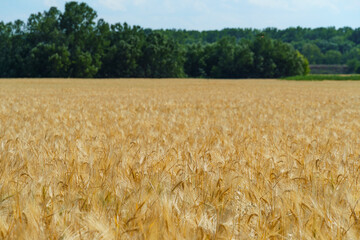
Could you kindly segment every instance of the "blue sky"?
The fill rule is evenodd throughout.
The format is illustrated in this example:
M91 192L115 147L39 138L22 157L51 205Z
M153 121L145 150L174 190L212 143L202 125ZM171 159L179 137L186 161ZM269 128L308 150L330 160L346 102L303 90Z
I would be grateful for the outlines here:
M112 23L119 22L126 22L132 25L139 25L145 28L149 27L154 29L163 28L169 28L203 30L220 29L228 27L255 28L276 27L282 29L293 26L312 27L310 28L334 26L337 27L349 26L353 28L360 28L360 0L89 0L82 2L86 2L97 11L99 18L103 18L108 22ZM62 0L0 0L0 21L13 21L16 19L26 20L31 13L41 12L49 9L50 6L55 6L62 10L66 1Z

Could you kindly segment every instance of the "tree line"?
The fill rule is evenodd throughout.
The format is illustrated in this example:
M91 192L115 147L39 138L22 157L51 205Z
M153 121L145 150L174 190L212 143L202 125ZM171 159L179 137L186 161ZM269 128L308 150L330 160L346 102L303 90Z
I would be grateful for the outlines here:
M260 34L264 34L270 38L291 44L297 50L307 58L310 64L347 64L351 72L355 72L360 73L360 28L353 29L349 27L338 28L332 27L322 27L313 29L309 28L294 27L281 30L276 28L266 28L261 30L257 29L247 28L243 29L239 28L229 28L221 30L203 31L199 31L177 30L173 29L165 30L154 30L146 29L149 31L161 32L167 36L174 39L183 44L206 43L212 43L217 41L225 36L230 37L234 37L238 42L245 39L250 40L254 39Z
M205 32L198 32L170 30L152 30L120 23L110 24L102 19L97 19L97 12L85 3L67 2L63 13L55 7L41 13L31 14L26 23L20 20L8 23L0 22L0 77L62 77L89 78L93 77L104 78L133 77L156 78L174 77L233 78L272 78L306 74L309 70L308 61L294 46L279 39L273 39L267 34L260 32L253 32L254 36L250 38L240 38L231 34L222 34L208 41L192 36L192 34L202 36Z

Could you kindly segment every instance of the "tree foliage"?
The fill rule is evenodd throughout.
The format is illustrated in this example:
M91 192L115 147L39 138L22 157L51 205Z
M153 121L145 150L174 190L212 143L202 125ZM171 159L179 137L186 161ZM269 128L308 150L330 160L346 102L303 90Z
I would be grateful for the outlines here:
M297 51L291 44L269 38L279 38L279 31L275 29L267 29L268 37L257 30L245 29L225 29L221 31L208 31L202 32L194 31L158 30L144 29L138 26L130 26L125 23L110 24L101 19L97 19L97 12L87 4L73 1L66 3L64 13L54 7L41 13L31 14L26 23L19 20L12 23L0 22L0 77L71 77L80 78L103 77L107 78L130 77L158 78L175 77L241 78L258 77L265 78L282 77L307 73L308 65L306 58ZM343 43L332 31L325 31L324 36L333 38L343 47L335 49L326 42L303 46L304 49L320 45L328 51L320 53L319 62L325 55L331 63L342 60L343 49L352 50L352 45L347 42ZM298 29L291 29L283 36L284 40L302 40ZM355 39L357 35L350 30L346 28L349 39ZM353 53L348 56L352 59L352 63L357 69L356 57ZM306 57L313 58L311 48Z
M183 44L209 44L219 41L221 38L229 36L235 38L237 42L245 40L255 41L259 34L264 35L272 39L288 43L292 46L307 58L310 64L346 64L349 62L360 61L360 55L356 55L355 58L353 53L360 47L360 28L354 29L348 27L344 27L336 29L335 27L321 27L313 29L298 27L291 27L283 30L272 28L266 28L261 30L249 28L242 29L238 28L231 28L220 30L203 31L169 30L153 30L156 32L161 32L167 36L176 39Z

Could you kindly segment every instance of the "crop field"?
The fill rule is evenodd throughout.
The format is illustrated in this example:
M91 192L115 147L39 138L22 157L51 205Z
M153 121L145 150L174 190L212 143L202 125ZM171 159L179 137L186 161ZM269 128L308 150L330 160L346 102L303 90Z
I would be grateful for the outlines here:
M165 79L159 80L139 79L103 80L59 79L1 79L0 84L0 239L245 239L360 239L360 82L335 81L307 82L268 80L187 80Z

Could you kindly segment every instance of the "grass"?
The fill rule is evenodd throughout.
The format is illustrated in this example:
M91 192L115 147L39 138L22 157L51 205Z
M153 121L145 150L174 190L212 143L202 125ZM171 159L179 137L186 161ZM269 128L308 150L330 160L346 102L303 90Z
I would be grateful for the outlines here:
M301 76L303 75L296 76L283 78L286 80L290 80L309 81L319 81L328 80L347 81L356 81L360 80L360 76L359 74L347 75L339 75L321 74L311 74L309 75Z
M111 80L44 80L0 80L0 239L358 239L360 235L360 160L360 118L359 99L360 86L359 82L301 82L266 80L252 81L159 80L133 79Z

